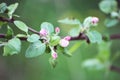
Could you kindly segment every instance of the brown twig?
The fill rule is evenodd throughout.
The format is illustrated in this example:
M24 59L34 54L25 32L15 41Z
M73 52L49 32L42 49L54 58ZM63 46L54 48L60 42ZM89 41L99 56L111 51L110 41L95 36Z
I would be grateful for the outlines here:
M5 22L13 23L15 20L13 18L11 19L6 18L2 17L0 17L0 21ZM39 32L35 30L30 27L28 27L28 30L34 33L39 34Z
M114 71L120 73L120 67L119 67L112 65L110 67L111 72L112 71Z

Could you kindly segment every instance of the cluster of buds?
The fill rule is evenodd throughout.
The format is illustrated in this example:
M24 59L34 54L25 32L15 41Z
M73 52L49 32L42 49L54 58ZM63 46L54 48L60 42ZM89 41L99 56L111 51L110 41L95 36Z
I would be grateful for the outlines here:
M60 45L61 47L67 47L69 44L69 42L71 38L70 36L67 36L59 40L58 45ZM49 35L48 35L49 34L48 31L46 29L41 29L39 33L42 39L48 40L49 37L48 37ZM56 60L58 56L57 52L54 50L54 46L50 46L50 49L51 49L51 56L53 60ZM59 33L60 33L60 28L58 27L55 28L55 35L52 36L58 36ZM50 43L50 40L48 41L48 45ZM50 38L50 39L52 39Z

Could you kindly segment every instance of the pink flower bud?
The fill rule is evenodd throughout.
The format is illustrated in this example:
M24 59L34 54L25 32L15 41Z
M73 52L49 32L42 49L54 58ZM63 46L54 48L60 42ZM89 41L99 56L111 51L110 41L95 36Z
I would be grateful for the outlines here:
M59 43L61 45L59 46L66 47L69 45L69 41L64 39L61 39Z
M92 22L93 24L97 24L99 20L100 19L96 17L92 17Z
M51 54L53 59L56 59L58 56L56 52L55 52Z
M55 30L56 33L60 33L60 28L58 27L56 27Z
M42 36L46 36L48 34L46 30L45 29L41 29L40 32L41 37Z
M71 37L69 36L64 37L65 40L70 41Z

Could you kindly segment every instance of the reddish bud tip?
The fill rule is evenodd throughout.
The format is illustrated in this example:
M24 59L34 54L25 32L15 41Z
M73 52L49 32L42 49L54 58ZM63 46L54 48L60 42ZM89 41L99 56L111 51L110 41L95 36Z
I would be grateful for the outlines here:
M56 27L55 30L56 33L60 33L60 28L58 27Z
M92 17L92 22L93 24L97 24L99 22L99 18L95 17Z
M48 30L42 29L40 31L40 35L45 36L48 34L47 31Z
M68 36L64 37L65 40L70 41L71 37L72 36Z
M53 59L56 59L58 56L56 52L55 52L51 54Z

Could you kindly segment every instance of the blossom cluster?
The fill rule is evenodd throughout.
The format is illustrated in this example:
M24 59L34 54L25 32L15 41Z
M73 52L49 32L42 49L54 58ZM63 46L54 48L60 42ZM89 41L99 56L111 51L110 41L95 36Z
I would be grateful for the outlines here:
M50 43L50 39L52 39L48 36L50 36L48 31L45 29L41 29L39 33L41 37L41 38L46 40L49 45ZM71 38L70 36L65 36L67 37L61 38L60 39L58 43L58 45L59 45L64 48L68 46L69 44L69 42ZM51 55L54 61L55 60L56 60L58 56L58 54L55 50L54 47L56 46L49 46L51 50ZM60 28L58 27L56 27L55 30L54 36L58 36L60 32Z

